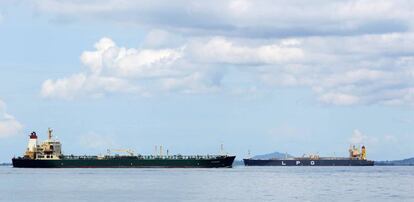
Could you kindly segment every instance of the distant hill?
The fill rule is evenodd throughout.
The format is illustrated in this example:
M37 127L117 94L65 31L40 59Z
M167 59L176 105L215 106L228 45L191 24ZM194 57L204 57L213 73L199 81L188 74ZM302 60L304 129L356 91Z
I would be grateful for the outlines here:
M375 165L384 166L414 166L414 157L412 158L410 158L401 160L385 161L375 161Z
M0 163L0 166L11 166L13 164L9 163Z
M261 160L277 158L278 159L292 158L295 156L289 155L291 154L277 152L273 152L273 153L264 154L260 155L255 155L257 156L252 157L252 159L263 159Z

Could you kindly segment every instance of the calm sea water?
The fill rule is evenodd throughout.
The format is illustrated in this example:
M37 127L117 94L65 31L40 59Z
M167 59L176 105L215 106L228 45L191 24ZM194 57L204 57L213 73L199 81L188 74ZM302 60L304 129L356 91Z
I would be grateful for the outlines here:
M414 167L245 167L241 166L229 169L22 169L0 166L0 201L121 201L414 201Z

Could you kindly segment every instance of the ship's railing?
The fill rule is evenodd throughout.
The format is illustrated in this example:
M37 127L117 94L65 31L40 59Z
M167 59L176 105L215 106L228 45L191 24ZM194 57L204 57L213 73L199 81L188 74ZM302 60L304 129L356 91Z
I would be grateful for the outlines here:
M356 158L344 157L322 157L318 159L325 160L360 160L360 158Z
M342 157L320 157L316 158L304 157L297 157L295 158L291 158L294 160L359 160L359 158Z
M348 157L312 157L314 158L308 157L292 157L288 158L270 158L270 160L362 160L359 158L355 158L357 157L352 158ZM261 159L256 159L259 160ZM264 158L263 160L265 160Z
M125 158L132 159L153 160L157 159L174 160L192 160L213 159L217 159L227 157L227 155L167 155L162 155L164 156L156 155L133 155L135 156L127 155L115 155L95 156L91 156L85 155L81 156L75 155L66 155L62 157L65 159L71 160L88 159L116 159Z
M61 158L68 159L78 160L79 159L98 159L98 156L86 155L78 155L80 156L74 155L64 155L66 156L62 156Z

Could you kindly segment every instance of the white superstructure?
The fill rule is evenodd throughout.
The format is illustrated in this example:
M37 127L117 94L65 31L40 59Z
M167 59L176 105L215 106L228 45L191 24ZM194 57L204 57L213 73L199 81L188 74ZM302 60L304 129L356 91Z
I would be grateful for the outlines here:
M43 141L41 145L38 145L36 132L31 133L26 153L25 152L25 157L32 159L37 159L41 160L45 159L49 160L50 159L60 159L62 155L61 146L61 144L59 140L53 139L52 132L54 131L49 128L48 133L48 139L44 141Z

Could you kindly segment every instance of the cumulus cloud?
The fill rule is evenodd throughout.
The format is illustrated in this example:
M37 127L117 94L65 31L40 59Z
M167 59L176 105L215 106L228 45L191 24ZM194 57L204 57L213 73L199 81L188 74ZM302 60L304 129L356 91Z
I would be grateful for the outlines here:
M330 104L344 105L363 104L388 104L386 105L405 104L412 105L414 102L412 93L414 86L413 74L414 68L414 62L412 54L414 50L413 46L414 40L412 33L393 33L391 34L372 35L366 36L334 37L314 37L301 39L301 47L304 51L304 57L294 63L285 63L283 67L279 68L269 67L263 68L260 77L263 82L276 86L306 86L313 90L319 101Z
M6 105L1 99L0 102L0 138L4 138L11 137L11 136L19 134L22 130L24 126L11 115L7 113L6 109Z
M304 54L302 49L297 45L300 43L292 40L283 41L278 44L271 44L255 46L252 47L239 45L235 44L228 40L222 37L214 37L206 42L202 41L196 41L191 44L191 50L188 54L192 54L194 60L197 60L206 63L217 63L240 64L280 64L284 62L300 59Z
M86 95L99 96L116 92L138 93L145 95L167 92L194 93L213 92L223 92L223 89L240 91L240 82L249 90L258 86L267 89L289 87L305 87L313 92L317 101L327 104L338 105L374 104L397 105L414 105L414 38L412 18L414 5L412 1L405 0L387 1L335 1L319 0L310 2L296 1L244 0L206 1L198 2L182 0L173 4L163 0L151 1L104 0L100 1L75 1L42 0L34 2L37 12L51 14L52 18L100 21L138 25L149 32L139 48L130 48L117 45L112 39L104 37L95 44L95 49L82 52L80 59L86 70L77 74L58 79L49 79L43 83L42 96L69 99ZM237 76L241 74L250 76L245 80Z
M68 77L54 80L50 79L44 81L41 91L42 96L46 97L55 98L61 98L69 100L82 96L100 97L108 93L125 92L139 92L139 87L129 84L127 80L122 79L114 77L108 77L97 75L90 75L79 73Z
M90 96L95 97L118 92L142 94L146 95L161 92L197 93L214 92L220 91L226 67L218 65L222 63L227 64L277 64L301 58L304 54L295 42L283 41L266 45L258 45L243 46L221 37L217 37L206 39L192 40L177 48L128 48L118 46L112 39L104 37L95 44L95 50L82 52L80 59L82 63L86 67L86 71L58 79L47 79L42 86L41 93L44 97L70 99L83 96Z
M147 96L157 92L172 91L190 93L213 91L221 83L213 70L209 69L198 68L188 64L183 56L185 48L181 47L174 49L144 49L120 47L110 38L104 37L95 44L95 50L91 51L84 51L80 57L82 64L86 67L86 71L80 73L57 79L49 79L43 82L41 92L42 96L52 98L72 99L85 96L93 97L97 97L112 93L134 93Z
M105 37L95 44L96 51L85 51L81 56L81 60L83 64L90 68L91 72L97 74L113 74L122 77L148 77L161 76L171 74L173 74L174 69L170 65L181 57L181 51L178 49L140 49L119 47L110 39ZM102 72L103 69L107 72Z
M293 38L260 42L247 40L238 40L221 37L194 38L176 48L130 48L118 46L112 39L104 37L95 44L95 50L83 52L80 57L82 64L86 67L86 71L63 78L46 80L43 84L41 93L45 97L71 99L85 95L95 97L111 93L135 93L146 95L164 92L196 93L211 92L220 92L223 88L230 89L238 88L236 83L231 86L223 86L223 81L235 72L248 71L251 78L248 89L262 83L269 88L288 86L309 87L315 94L320 102L336 105L377 104L397 105L406 104L411 105L414 101L414 57L407 54L414 52L414 46L397 46L396 43L413 44L414 40L413 34L391 34L362 37L355 36L343 38L341 42L337 42L329 38L315 38L299 39ZM348 51L362 42L366 45L355 51ZM229 67L234 67L234 71L228 71ZM372 60L380 56L381 60ZM328 47L326 43L333 44Z

